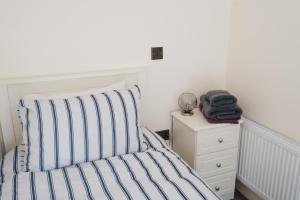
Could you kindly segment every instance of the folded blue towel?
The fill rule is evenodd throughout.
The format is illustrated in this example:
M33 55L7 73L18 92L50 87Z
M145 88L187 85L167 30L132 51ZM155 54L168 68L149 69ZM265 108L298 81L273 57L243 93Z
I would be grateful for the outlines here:
M205 114L206 117L212 119L233 119L240 118L241 114L242 114L242 110L236 103L230 104L226 104L222 106L212 106L207 99L207 95L203 95L200 97L200 101L203 107L202 109Z
M212 90L206 93L206 99L212 107L213 106L222 106L231 104L235 104L237 102L237 98L236 97L232 95L228 92L224 90Z

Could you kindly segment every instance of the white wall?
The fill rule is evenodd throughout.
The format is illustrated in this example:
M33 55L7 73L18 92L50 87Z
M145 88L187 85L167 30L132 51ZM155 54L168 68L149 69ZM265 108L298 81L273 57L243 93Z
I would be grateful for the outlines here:
M244 110L244 114L251 119L256 121L295 140L300 142L300 127L299 123L300 109L300 95L299 91L300 85L300 60L299 56L300 48L300 0L295 0L234 0L232 11L232 20L229 59L227 74L227 85L228 89L237 95Z
M146 117L148 126L156 130L170 127L169 111L177 108L177 98L183 91L192 91L198 95L208 89L225 87L225 70L229 32L230 8L230 0L191 0L187 1L171 0L129 0L125 1L107 0L54 0L50 1L38 0L0 0L0 78L6 77L87 71L103 68L137 65L147 65L145 81L148 88L144 93L146 100ZM150 61L150 46L163 46L165 59L160 61Z

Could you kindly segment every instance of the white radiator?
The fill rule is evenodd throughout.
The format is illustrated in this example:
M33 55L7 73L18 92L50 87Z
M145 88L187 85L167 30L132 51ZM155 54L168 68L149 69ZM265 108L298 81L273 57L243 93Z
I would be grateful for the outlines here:
M239 160L238 179L264 199L277 200L300 200L300 145L272 131L249 120L245 119L241 129L241 135Z

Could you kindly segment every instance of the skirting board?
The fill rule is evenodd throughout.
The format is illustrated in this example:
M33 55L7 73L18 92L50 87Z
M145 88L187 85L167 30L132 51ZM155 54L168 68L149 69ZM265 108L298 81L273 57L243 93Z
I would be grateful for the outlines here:
M255 193L242 183L238 180L236 180L236 190L237 190L244 196L249 200L264 200L261 198Z

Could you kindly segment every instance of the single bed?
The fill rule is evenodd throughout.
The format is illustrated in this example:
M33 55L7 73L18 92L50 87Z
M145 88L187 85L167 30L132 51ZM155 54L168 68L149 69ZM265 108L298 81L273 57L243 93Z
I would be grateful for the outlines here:
M29 170L27 165L28 159L26 145L21 145L17 138L21 138L20 132L21 128L17 126L16 114L8 112L10 120L6 120L2 114L1 121L6 127L2 128L6 150L10 149L1 161L0 165L1 173L1 199L30 199L34 200L39 199L43 200L52 199L136 199L188 199L211 200L220 199L201 179L192 168L167 146L164 140L155 133L145 128L141 128L143 140L142 147L143 150L104 158L87 162L79 162L73 165L49 170ZM23 94L10 93L9 99L13 102ZM13 84L13 90L20 92L20 86L17 90ZM14 106L7 101L8 108ZM13 147L14 143L19 145ZM16 131L10 133L13 129ZM24 91L23 85L21 88Z

